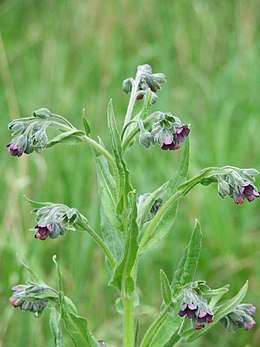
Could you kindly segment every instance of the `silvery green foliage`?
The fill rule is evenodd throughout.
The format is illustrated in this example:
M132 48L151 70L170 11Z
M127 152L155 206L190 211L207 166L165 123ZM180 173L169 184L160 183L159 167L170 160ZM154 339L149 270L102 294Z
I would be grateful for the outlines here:
M242 204L245 199L251 202L260 196L254 182L257 169L242 169L230 166L206 168L187 181L189 162L189 142L190 126L170 112L161 111L149 112L158 97L157 92L166 81L164 74L153 73L150 64L139 65L135 77L125 79L122 86L124 92L130 96L122 129L118 128L112 102L109 101L107 109L107 122L110 139L110 147L99 138L95 140L90 135L91 129L83 109L83 124L85 131L76 129L66 118L43 108L34 111L31 117L18 119L8 124L14 139L7 145L9 154L17 157L51 147L58 143L86 143L92 148L96 163L97 177L100 202L100 234L90 226L87 218L76 209L60 203L39 203L28 199L34 209L36 222L34 229L35 238L43 241L47 238L54 239L70 230L86 232L96 243L104 253L109 273L109 284L115 287L119 296L116 301L116 307L123 320L122 347L172 347L178 344L192 342L220 322L228 329L233 331L241 327L247 330L252 328L255 323L253 316L255 309L252 304L241 304L246 294L248 286L247 281L235 296L225 300L225 296L229 290L229 285L213 290L205 280L196 280L196 273L202 246L202 233L199 221L195 222L187 245L171 279L161 268L160 273L160 283L162 302L158 313L146 331L138 335L135 322L135 307L139 306L137 272L143 254L172 230L181 198L185 197L198 184L207 185L217 183L218 192L221 197L230 196L236 204ZM64 347L62 324L76 347L108 347L109 336L101 336L102 340L95 338L90 331L87 320L79 315L73 303L64 293L61 271L54 255L53 259L57 272L57 289L51 289L42 282L31 268L21 263L29 272L34 281L14 287L14 292L10 300L11 304L38 315L51 303L50 324L56 347ZM172 156L177 148L181 152L179 166L166 182L150 193L138 193L133 187L124 154L132 148L136 140L146 149L158 144L161 149L170 151L167 155ZM46 131L51 127L59 133L50 139Z

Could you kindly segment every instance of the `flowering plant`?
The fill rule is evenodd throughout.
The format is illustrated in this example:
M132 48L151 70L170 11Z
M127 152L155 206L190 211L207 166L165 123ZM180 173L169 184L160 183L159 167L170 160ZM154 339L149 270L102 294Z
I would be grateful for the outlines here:
M196 220L187 246L179 263L176 267L173 278L169 279L162 269L160 273L162 303L160 312L142 337L138 335L135 323L135 307L139 305L137 274L142 255L170 231L177 213L177 208L180 198L186 196L193 187L199 184L206 185L217 182L219 197L230 196L236 204L242 204L246 199L250 202L259 197L259 193L254 183L257 169L243 169L230 166L205 168L194 177L187 180L189 160L189 147L190 125L182 122L181 118L168 112L157 111L150 114L150 108L156 103L161 85L166 82L164 74L154 73L149 65L140 65L134 78L128 78L123 83L123 91L130 95L129 101L122 130L119 132L111 100L106 111L111 142L111 151L100 139L94 140L90 135L90 127L87 120L83 115L84 131L76 129L67 119L44 108L34 111L31 117L14 120L8 125L14 137L7 147L10 154L17 157L46 149L60 143L79 143L86 142L93 150L96 162L97 177L100 197L100 234L91 227L87 218L76 209L60 203L38 202L28 199L36 215L36 224L34 228L34 237L40 240L53 239L64 235L70 231L76 232L85 231L91 236L104 253L110 277L109 284L114 286L119 294L116 307L123 320L122 346L127 347L170 347L185 342L192 342L218 323L232 331L242 328L246 330L251 329L255 323L253 316L255 309L254 305L241 303L246 293L248 284L246 282L236 296L226 301L222 299L229 289L229 285L216 289L211 289L206 281L194 280L202 243L200 223ZM59 347L63 346L63 326L77 347L89 347L108 346L107 336L103 336L101 341L95 338L89 329L87 320L79 315L73 303L64 293L60 268L54 255L53 260L57 270L58 283L56 289L51 288L42 281L33 270L22 262L31 275L32 281L14 287L10 302L13 306L40 316L47 307L51 310L50 319L55 345ZM131 177L125 161L125 154L131 147L136 139L146 148L157 145L163 150L174 151L178 150L182 151L178 169L169 180L152 192L139 196L131 183ZM134 113L135 103L142 103L139 112Z

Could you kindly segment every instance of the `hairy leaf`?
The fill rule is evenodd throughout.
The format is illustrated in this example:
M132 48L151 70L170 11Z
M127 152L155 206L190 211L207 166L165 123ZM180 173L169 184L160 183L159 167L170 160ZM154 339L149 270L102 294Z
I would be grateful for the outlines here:
M64 295L63 288L62 279L60 269L56 260L56 256L53 257L54 264L55 263L58 276L59 302L61 315L65 328L73 342L76 347L99 347L98 342L94 339L93 335L89 332L87 320L77 314L75 307Z
M129 279L126 281L132 285L132 281L128 280L131 278L131 272L136 260L136 257L138 249L138 227L136 221L137 213L136 198L136 194L134 191L129 193L130 213L129 213L127 225L128 225L127 234L127 239L126 239L124 255L122 260L115 270L113 278L111 282L117 288L121 289L122 280ZM127 287L132 289L129 286Z
M179 263L177 270L175 271L172 283L172 287L175 293L178 292L178 288L188 283L193 281L197 267L198 262L200 254L202 243L202 235L200 225L198 220L195 220L195 225L188 244L184 254Z

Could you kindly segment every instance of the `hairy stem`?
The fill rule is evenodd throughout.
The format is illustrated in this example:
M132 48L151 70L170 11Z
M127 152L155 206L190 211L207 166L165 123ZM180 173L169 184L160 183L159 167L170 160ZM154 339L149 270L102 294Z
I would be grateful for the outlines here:
M118 166L117 168L116 162L113 156L102 146L94 140L87 136L87 135L83 135L85 136L82 136L83 141L87 142L93 149L106 157L112 167L114 172L117 189L118 192L120 189L120 176L118 170Z
M83 223L78 222L91 237L93 238L103 251L110 262L113 268L115 267L116 263L114 258L112 254L103 241L97 233L89 226L87 221L85 217L81 215L83 221L81 222Z

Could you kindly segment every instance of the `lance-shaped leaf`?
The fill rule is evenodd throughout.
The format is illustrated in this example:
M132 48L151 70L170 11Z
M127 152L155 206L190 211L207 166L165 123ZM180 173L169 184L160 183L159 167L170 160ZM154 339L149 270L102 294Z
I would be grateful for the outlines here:
M90 332L88 328L88 323L86 319L78 315L74 305L72 303L68 298L64 296L63 287L60 269L56 260L56 255L53 258L54 263L55 263L58 276L59 300L61 315L65 328L73 342L76 347L99 347L98 343Z
M122 282L127 280L129 292L133 284L133 281L131 276L131 272L136 260L137 253L138 249L138 227L136 221L137 214L136 197L136 193L133 191L128 194L130 206L130 210L127 223L128 227L127 232L127 236L125 246L124 254L123 258L115 270L113 278L111 282L114 286L120 289Z
M179 186L186 178L187 173L188 169L189 159L189 143L188 138L185 141L182 155L180 161L179 169L168 182L164 195L162 196L163 202L161 207L150 222L145 223L140 233L142 237L140 241L140 253L142 253L161 239L168 233L172 226L174 222L177 211L178 201L178 195L175 201L171 203L173 197L177 192Z
M118 199L117 200L118 205L117 206L117 214L121 214L124 208L126 202L126 198L127 194L131 189L129 182L129 175L122 157L122 152L121 141L114 114L113 106L112 104L112 100L110 100L107 108L107 112L108 126L111 138L112 144L112 148L116 163L120 180L118 189L117 194Z
M86 115L86 110L85 107L83 110L83 114L82 119L86 135L89 135L91 131L91 129L88 121Z
M160 277L161 291L164 303L169 306L172 300L172 292L170 284L167 276L163 270L161 268L160 273Z
M177 333L182 322L182 319L175 310L168 306L152 324L149 328L144 337L141 343L140 347L161 347L165 345L172 337L173 333Z
M18 254L18 252L16 255L19 262L29 273L33 281L37 283L43 283L43 282L40 277L34 270L35 269L33 269L22 260Z
M221 305L214 310L214 318L212 323L208 324L202 329L198 331L194 331L194 329L190 329L184 332L183 335L185 337L185 341L190 342L194 341L196 339L205 333L216 324L224 317L234 310L238 304L239 305L241 303L245 296L248 288L248 282L246 282L242 288L240 290L236 296Z
M51 147L59 143L74 144L76 144L82 142L82 136L86 135L85 134L83 131L75 129L74 129L64 132L61 133L49 141L48 140L47 148Z
M61 316L54 306L51 307L50 317L49 322L50 320L50 326L52 334L54 338L54 341L55 347L64 347L64 343L63 338L61 324Z
M202 243L202 235L200 225L198 220L195 220L195 225L192 233L187 247L184 254L179 263L177 270L175 271L172 283L172 287L176 295L179 289L186 284L193 281L197 267L198 262L200 254Z

